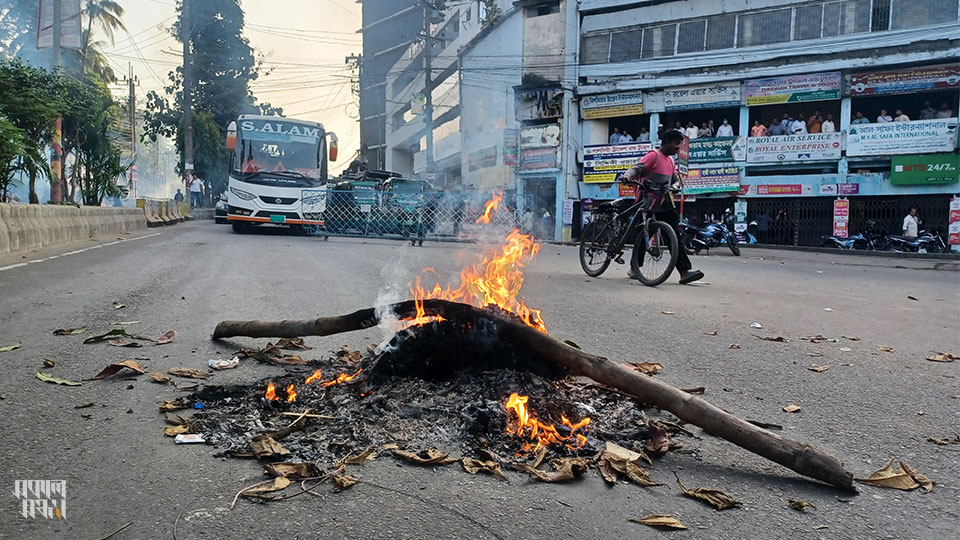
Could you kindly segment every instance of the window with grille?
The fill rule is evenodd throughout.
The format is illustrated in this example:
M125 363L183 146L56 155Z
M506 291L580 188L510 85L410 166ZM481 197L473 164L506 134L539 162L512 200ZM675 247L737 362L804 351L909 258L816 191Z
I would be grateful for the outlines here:
M949 22L954 22L958 20L958 0L891 0L891 29L898 29L912 28Z
M736 14L723 14L714 16L708 18L706 32L706 50L712 50L725 49L734 47L734 40L736 28Z
M816 4L797 7L794 19L794 40L816 39L821 37L822 25L823 4Z
M681 23L679 26L679 32L677 40L677 54L703 51L705 43L706 20L700 20Z
M618 62L631 61L640 59L642 39L642 29L613 33L611 36L610 51L610 62Z
M676 39L677 24L666 25L643 29L643 35L642 58L648 58L670 56L674 56L674 47Z
M608 62L608 57L610 49L610 34L583 36L581 43L581 64L598 64Z
M890 10L891 0L873 0L871 22L871 31L884 31L889 29L890 25Z
M868 32L870 27L871 0L845 0L842 2L841 23L840 32L843 34L850 34Z
M790 32L792 13L792 8L778 10L744 14L739 17L739 28L738 45L743 47L778 43L790 40Z
M828 2L824 4L823 15L823 37L832 37L840 34L840 20L841 4L840 0L835 2Z

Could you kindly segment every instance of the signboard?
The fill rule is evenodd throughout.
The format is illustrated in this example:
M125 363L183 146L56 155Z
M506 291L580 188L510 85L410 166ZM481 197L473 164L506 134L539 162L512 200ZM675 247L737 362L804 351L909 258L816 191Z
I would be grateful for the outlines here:
M497 159L497 146L492 146L468 154L467 158L469 171L474 171L480 169L492 167L496 165Z
M564 227L569 227L573 224L574 204L574 200L570 199L566 199L563 201L562 216L562 223Z
M559 146L561 129L559 124L550 124L546 125L526 127L520 130L520 136L519 145L521 149L533 147L555 146Z
M619 117L643 114L642 92L638 90L631 92L626 92L582 97L580 102L581 114L584 119L593 119Z
M886 95L933 91L960 88L960 64L929 66L910 69L855 74L850 76L850 95L854 97L872 95Z
M558 118L562 116L563 106L563 90L559 87L548 87L546 88L539 88L515 90L516 117L518 121L536 120Z
M799 195L803 195L803 185L799 184L790 184L786 185L756 185L756 191L757 195L778 195L782 196Z
M941 152L952 152L956 146L958 118L940 119L851 125L847 139L846 154L850 156L913 154Z
M741 223L745 223L747 218L747 201L735 201L734 206L735 222Z
M677 153L677 173L681 179L686 178L689 171L690 155L690 139L685 135Z
M820 184L819 189L819 195L838 195L838 184Z
M584 147L583 179L584 183L611 183L616 181L616 177L637 163L643 155L652 150L652 145L648 143L632 143L621 145L589 145Z
M504 129L503 156L503 165L508 166L516 166L518 163L518 130L514 129Z
M594 200L590 198L581 199L581 226L584 226L589 223L592 217L592 213L594 202Z
M845 199L835 199L834 204L833 229L833 235L842 238L846 238L848 235L849 209L849 200Z
M948 244L952 246L960 246L960 198L955 197L951 199L949 208L950 210L949 217L948 236ZM956 251L957 247L952 249Z
M62 48L82 49L82 29L80 0L41 0L39 16L39 30L37 34L37 49L53 47L53 37L54 1L61 1L61 37L60 44Z
M746 139L742 137L716 137L712 138L698 138L690 141L690 163L709 163L742 161L746 160Z
M636 186L631 184L619 183L618 186L618 191L619 197L629 197L636 198Z
M894 156L891 161L891 185L901 185L950 184L960 182L960 154L929 154L928 155Z
M747 163L770 163L798 161L838 160L841 156L841 132L812 134L757 137L748 137L747 142L747 152L746 159Z
M813 74L788 76L749 80L745 82L746 105L751 106L840 99L841 79L840 71Z
M558 169L558 147L546 147L544 148L534 148L521 150L520 155L520 170L525 171L531 171L549 169Z
M735 166L726 166L722 167L691 168L684 182L684 194L697 194L719 192L737 192L740 188L740 169Z
M859 194L859 184L855 183L842 183L837 185L837 193L840 195L855 195Z
M664 109L668 111L741 106L741 87L739 81L712 84L689 86L667 89L663 91Z

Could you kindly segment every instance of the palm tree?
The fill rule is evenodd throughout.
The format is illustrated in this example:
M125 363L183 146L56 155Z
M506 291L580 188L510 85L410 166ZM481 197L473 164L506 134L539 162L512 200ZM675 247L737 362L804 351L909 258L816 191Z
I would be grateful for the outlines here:
M103 41L92 41L92 34L87 30L83 30L82 35L82 49L85 55L81 57L82 71L84 75L89 74L107 83L113 83L117 81L115 72L102 52L103 47L107 44Z
M89 46L96 45L90 42L90 36L94 22L102 29L109 39L111 44L115 44L115 30L126 30L122 17L125 9L117 2L113 0L86 0L86 5L82 13L88 17L88 23L85 31L87 35L82 46L82 71L85 69Z

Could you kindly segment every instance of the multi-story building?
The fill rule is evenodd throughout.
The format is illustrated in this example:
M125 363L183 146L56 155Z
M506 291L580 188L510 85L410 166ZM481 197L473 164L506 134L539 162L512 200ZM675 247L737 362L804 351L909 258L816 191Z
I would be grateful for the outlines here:
M960 107L960 1L951 0L705 0L667 1L581 0L578 84L583 160L580 198L609 199L621 194L614 180L618 164L629 164L657 142L657 133L677 126L691 135L690 176L685 190L696 198L685 206L689 214L717 214L736 201L747 206L747 221L756 219L762 242L813 244L824 234L860 229L871 218L880 220L889 233L897 232L909 206L917 206L928 224L946 232L950 196L958 191L957 112ZM652 141L610 145L614 128ZM834 206L838 197L849 202Z
M362 5L362 18L363 54L361 59L359 79L360 91L360 120L361 158L371 169L384 169L386 161L386 74L423 30L423 10L417 0L358 0Z

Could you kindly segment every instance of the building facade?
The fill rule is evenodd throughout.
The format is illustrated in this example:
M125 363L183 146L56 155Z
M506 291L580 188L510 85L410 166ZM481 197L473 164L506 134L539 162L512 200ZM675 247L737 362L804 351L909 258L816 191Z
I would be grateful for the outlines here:
M870 220L879 221L888 233L899 233L899 223L909 206L918 206L927 224L946 234L951 195L958 192L957 113L960 103L960 3L956 0L867 0L769 1L729 0L644 1L583 0L580 4L580 40L577 88L582 138L580 198L591 201L621 196L620 186L613 181L617 172L657 144L657 132L678 127L691 136L690 174L685 191L693 197L684 208L694 218L721 212L736 202L746 203L747 221L757 219L763 242L816 245L821 235L859 231ZM614 128L646 141L611 145ZM833 202L839 198L850 202L836 206Z

